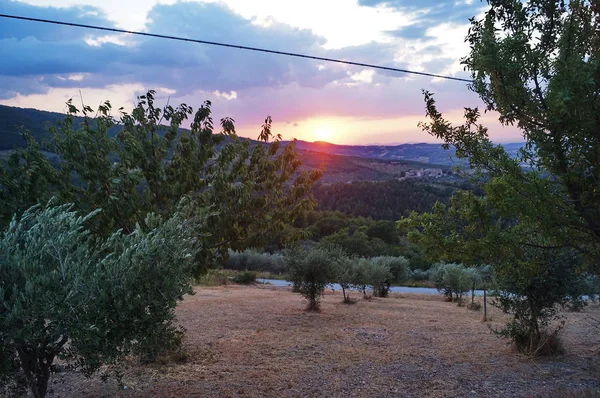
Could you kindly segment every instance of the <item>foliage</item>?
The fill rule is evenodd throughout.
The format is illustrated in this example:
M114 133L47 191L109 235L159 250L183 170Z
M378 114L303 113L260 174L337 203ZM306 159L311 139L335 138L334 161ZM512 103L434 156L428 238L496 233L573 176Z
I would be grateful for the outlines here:
M407 281L409 279L410 273L409 263L407 259L401 256L397 257L389 256L378 256L371 259L371 261L381 264L385 264L389 268L391 275L390 283L392 281L400 284Z
M318 203L318 209L324 211L338 211L358 217L369 217L376 220L383 220L394 221L404 216L408 216L411 211L421 212L430 210L436 201L446 202L456 188L452 183L436 183L408 180L402 181L390 180L378 182L357 181L349 184L345 183L339 183L327 185L318 185L313 188L314 195ZM372 237L376 236L388 243L393 243L398 232L389 229L381 234L368 234ZM381 223L381 227L385 228L386 223Z
M430 280L430 270L415 269L410 272L408 279L414 281L423 281Z
M237 284L252 284L256 282L257 274L255 271L242 271L238 273L233 277L232 281Z
M558 247L575 250L588 268L596 268L600 258L600 192L597 188L600 179L599 136L600 120L600 79L597 74L600 69L600 5L595 1L572 0L561 7L558 3L538 0L525 3L517 0L490 2L491 7L482 20L473 20L467 40L472 50L463 62L474 78L472 87L486 104L486 110L498 111L502 124L519 126L526 141L520 160L528 169L522 168L519 162L510 160L501 146L495 146L489 141L486 128L478 123L479 110L466 108L466 123L461 126L453 126L441 116L430 93L426 93L427 111L432 123L422 125L429 133L456 147L458 156L468 156L471 165L486 170L491 180L487 189L491 204L501 213L530 226L530 238L524 237L523 244L539 244L551 251Z
M227 285L230 281L232 277L233 271L218 268L214 269L209 269L204 272L200 275L194 277L195 284L202 286L218 286Z
M321 297L325 288L331 281L335 279L336 263L345 256L345 253L337 247L320 247L310 250L302 249L297 247L288 250L286 253L286 260L289 270L288 277L298 291L309 303L307 309L310 311L318 311Z
M518 350L530 353L542 353L544 349L543 345L548 341L547 337L556 333L546 331L551 321L558 319L558 309L565 306L572 297L579 297L580 291L580 279L573 277L578 266L577 257L571 252L561 250L549 251L545 249L527 248L524 253L516 254L496 267L496 279L501 290L497 304L504 312L512 314L513 318L499 334L512 338Z
M392 263L397 261L396 259L389 257L377 257L370 259L366 273L368 283L371 287L375 297L387 297L389 292L390 287L393 276L391 268Z
M278 136L272 137L270 116L266 119L259 137L260 144L251 146L249 140L237 138L232 118L221 119L221 133L214 132L210 100L206 102L195 112L190 130L180 129L182 123L193 113L192 108L184 104L177 107L167 106L162 110L154 105L154 91L140 97L137 105L130 115L121 110L120 121L111 116L111 106L108 101L101 105L95 117L91 108L85 105L81 111L68 101L69 115L51 128L52 139L47 148L57 155L55 166L41 152L38 144L28 133L23 136L29 141L26 149L16 151L0 169L0 219L4 222L33 204L45 202L53 194L62 202L74 203L77 210L87 213L99 208L104 210L89 222L94 235L107 236L118 228L129 234L138 224L145 228L145 216L152 212L169 218L182 195L191 195L199 212L210 208L210 231L196 231L207 243L196 257L197 273L225 257L229 248L239 250L264 244L301 214L316 205L308 189L321 175L320 171L299 171L301 163L293 142L284 146ZM300 238L297 230L283 239L283 241ZM77 115L83 113L83 122L77 126ZM112 133L117 126L120 130L116 136Z
M229 251L228 258L224 266L227 269L242 271L244 270L262 272L267 272L275 274L283 274L287 272L287 265L284 256L280 254L259 253L256 249L247 249L241 252Z
M400 224L410 228L413 241L423 244L427 255L449 261L462 261L470 265L491 264L504 294L500 304L503 309L513 314L514 319L504 332L524 351L536 351L543 334L541 330L554 316L557 306L562 306L579 283L581 270L597 271L600 258L600 192L597 188L600 177L600 134L600 81L598 73L600 69L600 6L598 2L577 0L566 3L535 0L524 3L518 0L490 1L490 7L482 20L472 19L467 41L470 45L470 54L462 61L475 80L471 87L481 97L488 111L498 111L501 124L519 126L526 141L518 159L511 159L502 146L496 146L489 140L487 128L479 123L479 109L465 108L465 124L453 127L437 109L432 93L425 92L427 114L431 121L421 125L425 131L455 147L457 156L468 157L471 166L482 172L485 195L481 197L465 192L454 194L449 206L438 204L430 214L412 216Z
M18 363L34 396L41 397L46 394L52 364L56 357L90 374L104 364L113 365L132 353L150 360L163 351L179 347L182 333L173 323L175 305L184 295L192 292L189 282L192 262L198 242L189 232L195 230L194 221L203 224L206 220L188 219L187 210L182 207L166 222L151 213L146 217L147 233L138 226L128 235L118 231L107 238L94 239L86 226L98 211L82 216L73 211L73 205L54 206L50 203L47 208L33 207L25 211L20 218L14 218L0 241L0 313L0 339L2 351L7 354L0 359L2 371L12 371L11 376L18 377L10 363Z
M334 270L335 278L332 280L341 286L343 295L343 302L347 304L353 303L348 292L356 284L358 272L358 263L355 258L348 257L343 250L338 248L341 252L335 262L335 272Z
M462 298L463 294L471 289L473 285L473 275L475 272L471 269L465 268L462 264L450 263L437 263L430 270L430 277L436 288L450 299L457 301L458 305L462 305Z

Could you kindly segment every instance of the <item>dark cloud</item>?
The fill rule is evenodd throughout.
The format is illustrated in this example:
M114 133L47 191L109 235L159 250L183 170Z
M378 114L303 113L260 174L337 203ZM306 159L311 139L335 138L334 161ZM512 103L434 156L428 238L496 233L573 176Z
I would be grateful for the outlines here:
M400 11L417 12L425 19L440 22L462 22L467 23L468 19L476 15L482 7L482 3L476 0L469 4L465 2L450 0L363 0L359 0L359 5L375 7L376 6L386 6Z
M400 11L416 13L417 17L412 24L393 31L388 31L387 34L393 37L407 39L427 39L426 33L428 29L443 23L462 23L467 24L469 19L480 13L486 6L478 0L473 1L470 5L466 1L431 0L359 0L359 5L372 7L381 6L386 6Z
M398 38L409 39L421 39L429 37L426 31L432 27L430 22L421 22L417 23L392 31L387 31L386 33L391 36Z
M82 6L65 8L47 7L40 7L14 1L2 0L0 3L0 13L21 16L25 16L35 18L61 21L92 25L100 25L110 27L114 27L113 22L108 19L102 10L89 6ZM42 23L2 18L0 25L0 39L13 38L19 40L30 37L46 42L81 39L85 37L93 36L93 32L79 28Z

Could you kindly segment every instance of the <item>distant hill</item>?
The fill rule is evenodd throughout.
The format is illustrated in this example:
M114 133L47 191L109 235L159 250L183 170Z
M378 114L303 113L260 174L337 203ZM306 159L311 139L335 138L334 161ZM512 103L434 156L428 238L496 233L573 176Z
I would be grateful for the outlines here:
M10 150L16 148L23 147L26 143L20 135L22 129L28 130L38 142L42 142L50 138L50 134L48 130L48 126L65 119L65 114L60 113L43 111L29 108L23 108L0 105L0 151ZM110 131L110 135L115 135L119 130L118 126ZM83 118L77 116L74 122L79 123L83 122Z
M465 164L465 160L456 158L454 148L445 151L440 144L430 144L426 143L393 145L394 146L376 145L359 146L353 145L338 145L325 142L315 142L297 141L298 148L318 152L337 155L350 156L372 159L404 161L418 162L424 164L430 164L451 166ZM515 156L524 143L513 143L503 145L508 153Z
M325 172L321 181L325 184L359 181L374 181L395 180L408 178L431 177L436 179L448 177L451 173L450 166L459 164L452 156L455 151L446 151L438 144L407 144L391 146L360 146L338 145L322 142L309 143L305 141L298 141L297 145L303 160L303 169L325 168ZM19 134L21 128L28 129L39 142L49 139L48 126L65 118L65 114L0 105L0 159L5 158L10 150L26 144ZM115 127L109 134L116 135L121 127ZM84 118L76 118L76 123L82 122ZM259 144L251 140L253 145Z

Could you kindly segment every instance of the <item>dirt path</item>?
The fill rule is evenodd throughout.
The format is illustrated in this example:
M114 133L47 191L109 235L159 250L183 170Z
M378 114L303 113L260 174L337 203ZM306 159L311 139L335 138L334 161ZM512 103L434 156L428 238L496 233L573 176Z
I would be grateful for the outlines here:
M103 384L98 378L87 380L75 373L62 373L53 378L53 396L213 397L462 397L565 396L566 392L587 389L600 392L600 332L591 325L589 317L600 318L600 309L596 304L582 313L566 313L569 319L562 335L567 354L553 359L533 360L513 352L506 342L494 336L487 327L498 327L504 319L496 310L492 311L493 322L481 323L481 314L443 301L441 296L397 295L385 299L361 300L350 306L341 304L341 292L328 293L323 300L321 313L304 313L305 302L286 288L229 286L213 288L199 288L195 296L188 297L178 308L178 318L187 331L185 346L190 358L185 363L147 366L133 365L126 371L123 381L127 388L121 390L113 380Z

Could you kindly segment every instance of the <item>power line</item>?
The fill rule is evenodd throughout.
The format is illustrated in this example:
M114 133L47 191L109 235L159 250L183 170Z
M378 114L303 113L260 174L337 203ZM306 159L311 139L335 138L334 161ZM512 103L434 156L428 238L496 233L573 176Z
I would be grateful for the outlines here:
M415 71L378 65L343 60L282 51L217 42L166 35L150 33L113 28L59 21L5 14L0 14L0 17L12 19L61 25L81 28L98 30L135 35L196 43L224 47L253 51L316 60L358 66L366 67L374 69L413 74L437 78L473 83L472 80L455 77Z

